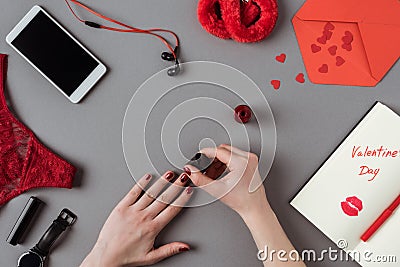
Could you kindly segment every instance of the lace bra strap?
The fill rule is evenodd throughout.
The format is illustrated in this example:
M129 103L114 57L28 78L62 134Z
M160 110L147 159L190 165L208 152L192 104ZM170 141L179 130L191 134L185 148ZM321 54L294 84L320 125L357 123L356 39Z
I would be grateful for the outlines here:
M7 106L6 100L5 98L5 94L4 90L7 70L7 55L3 54L0 54L0 109L2 109Z

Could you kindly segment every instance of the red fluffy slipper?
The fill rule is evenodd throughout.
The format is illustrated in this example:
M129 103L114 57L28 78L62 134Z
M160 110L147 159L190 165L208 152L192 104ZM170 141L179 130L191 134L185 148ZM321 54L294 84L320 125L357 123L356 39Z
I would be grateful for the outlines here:
M248 27L242 23L240 8L241 7L240 0L221 0L221 7L223 11L223 19L225 23L225 26L228 31L233 39L239 42L256 42L262 40L268 36L272 31L276 23L278 15L278 11L277 4L275 0L249 0L249 4L255 4L260 10L260 14L257 20Z
M199 21L205 30L214 35L220 38L225 39L230 39L231 37L230 33L226 30L224 21L222 19L222 12L219 0L200 0L198 6L198 17Z
M198 7L198 19L205 30L218 37L225 39L231 38L239 42L257 42L267 37L273 29L277 21L278 11L276 0L250 0L246 2L242 0L200 0Z

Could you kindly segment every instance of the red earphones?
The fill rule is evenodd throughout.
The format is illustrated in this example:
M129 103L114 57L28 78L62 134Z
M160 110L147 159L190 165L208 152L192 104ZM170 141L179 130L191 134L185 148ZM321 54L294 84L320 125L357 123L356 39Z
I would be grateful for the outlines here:
M179 39L176 33L170 30L158 28L146 29L142 29L134 27L128 25L103 15L91 9L85 5L76 0L65 0L68 7L76 19L88 26L93 28L109 30L110 31L130 33L135 33L148 34L153 36L157 38L162 41L169 51L164 52L160 55L162 59L168 61L174 61L175 63L174 67L170 68L167 72L169 76L175 76L179 74L180 70L180 66L178 58L179 50ZM77 16L70 4L69 1L74 4L80 7L102 19L113 23L122 27L111 27L102 25L95 22L89 21L84 20ZM175 46L174 49L165 37L161 36L158 32L162 32L170 34L174 37L175 41Z

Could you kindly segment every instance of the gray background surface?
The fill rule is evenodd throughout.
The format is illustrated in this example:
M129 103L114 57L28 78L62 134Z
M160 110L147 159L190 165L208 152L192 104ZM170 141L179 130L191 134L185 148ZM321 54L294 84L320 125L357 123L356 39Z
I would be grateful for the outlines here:
M94 30L83 26L73 19L62 0L23 1L1 0L0 52L10 54L7 87L8 98L18 118L34 131L47 146L77 166L80 170L72 190L58 189L36 189L19 196L0 208L0 266L15 266L17 257L36 243L50 223L63 207L68 207L78 214L80 220L54 249L49 261L49 266L77 266L95 242L98 233L110 211L133 183L123 157L121 138L123 116L128 103L135 90L151 75L167 66L159 57L163 48L160 43L147 36L120 34ZM172 29L178 33L182 40L182 57L183 61L208 60L224 63L243 71L258 84L268 100L276 119L278 142L274 164L265 183L270 201L289 237L297 249L313 248L320 251L335 245L288 204L290 199L377 99L400 112L398 76L400 66L398 62L380 84L374 88L316 85L310 83L298 84L294 79L298 72L305 72L290 20L303 1L280 1L280 17L274 33L265 41L255 44L240 44L215 38L204 31L196 20L197 0L147 0L143 1L121 0L117 1L97 0L83 1L102 12L131 24L144 27L160 26ZM80 105L73 105L66 99L5 43L5 36L35 3L41 5L108 66L109 70L105 77ZM257 250L247 228L236 214L219 202L207 206L185 210L160 234L157 244L178 240L188 242L194 248L191 252L176 256L161 263L156 266L261 266L256 257ZM47 203L22 246L12 247L4 241L30 195L36 195ZM309 266L357 266L356 263L332 262L308 263ZM269 84L270 79L282 79L282 85L280 91L274 91ZM275 62L274 57L284 51L288 57L284 65ZM89 14L78 12L88 19Z

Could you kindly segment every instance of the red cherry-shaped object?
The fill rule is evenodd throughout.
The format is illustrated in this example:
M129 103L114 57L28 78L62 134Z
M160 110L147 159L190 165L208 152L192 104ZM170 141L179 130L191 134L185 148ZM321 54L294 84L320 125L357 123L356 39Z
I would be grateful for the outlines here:
M240 123L246 123L250 120L252 116L252 112L250 108L246 105L240 105L235 108L234 113L235 120Z

